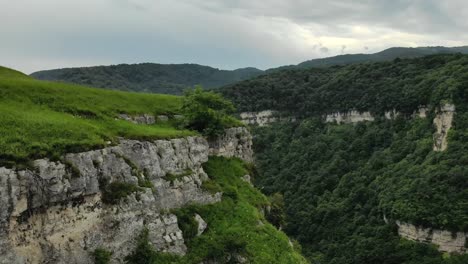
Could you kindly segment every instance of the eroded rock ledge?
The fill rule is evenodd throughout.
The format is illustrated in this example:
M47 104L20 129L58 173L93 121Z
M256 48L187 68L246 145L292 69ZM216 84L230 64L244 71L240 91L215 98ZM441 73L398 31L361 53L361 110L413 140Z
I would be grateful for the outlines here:
M113 263L119 263L136 247L135 239L144 227L148 228L150 241L157 250L183 255L186 251L183 235L177 224L177 216L167 213L167 209L179 208L191 203L206 204L220 201L222 193L212 194L201 189L202 183L208 178L201 165L207 161L209 153L242 158L251 162L251 136L245 128L227 130L225 136L217 140L218 144L209 145L207 140L201 137L190 137L177 139L148 141L122 140L118 145L102 149L65 155L62 161L53 161L42 159L34 161L33 169L19 170L0 168L0 263L93 263L90 253L101 246L113 252ZM103 186L115 182L130 184L138 187L138 191L129 195L115 204L103 203ZM223 149L215 149L218 145ZM237 141L231 143L234 137Z
M452 232L444 230L433 229L414 226L414 225L398 221L397 222L398 228L398 232L400 236L409 240L421 242L426 243L431 243L437 245L439 250L443 252L458 253L468 253L467 249L468 233L464 232Z
M252 125L265 126L275 122L281 121L285 121L294 122L297 120L293 117L289 116L282 116L278 111L270 110L263 110L265 111L253 112L244 112L240 113L240 117L242 122L247 125Z

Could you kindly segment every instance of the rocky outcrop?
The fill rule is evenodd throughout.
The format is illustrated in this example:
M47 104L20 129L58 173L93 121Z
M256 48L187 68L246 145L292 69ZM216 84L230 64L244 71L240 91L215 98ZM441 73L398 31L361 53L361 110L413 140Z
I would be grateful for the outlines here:
M200 215L196 214L195 215L195 221L196 221L198 225L197 230L197 236L200 236L206 229L208 225L207 224L202 218Z
M339 124L345 124L361 122L366 121L374 121L375 117L368 111L364 111L362 112L354 110L352 110L345 112L337 112L325 115L325 122L330 123L335 122ZM426 118L428 109L426 106L420 106L417 111L414 112L411 116L413 117ZM397 111L394 108L393 110L385 112L383 116L387 119L391 120L396 118L402 115L402 113Z
M443 252L458 253L467 253L466 241L468 241L468 233L462 232L452 232L444 230L440 230L428 228L418 227L411 224L401 222L397 221L398 228L398 232L401 237L411 240L426 243L431 243L437 245L439 250Z
M328 123L335 122L339 124L344 123L355 123L365 121L374 121L374 117L372 116L370 112L361 112L354 110L346 112L336 112L331 114L327 114L324 121Z
M226 129L224 134L217 138L213 139L209 141L210 151L210 155L214 155L228 157L238 157L248 162L253 162L252 136L246 127L236 127L232 128Z
M289 116L282 116L279 112L271 110L263 110L265 111L253 112L244 112L240 113L240 118L243 123L247 125L251 125L266 126L272 123L280 121L291 122L295 122L296 118Z
M99 247L113 252L112 263L122 263L124 257L130 253L136 245L135 240L144 228L148 228L149 240L157 250L183 255L186 251L184 240L175 215L168 213L168 209L179 208L189 204L207 204L220 201L221 193L213 194L203 191L201 184L208 178L201 165L207 161L210 153L238 157L251 160L251 136L245 128L229 130L226 136L219 140L219 145L209 145L206 139L199 137L190 137L178 139L149 141L121 140L118 145L102 149L65 155L61 161L52 161L45 159L35 160L30 169L20 170L0 168L0 263L93 263L90 253ZM115 183L123 183L134 188L131 193L114 203L105 203L106 187ZM231 145L228 140L237 140ZM174 178L167 175L182 175Z
M447 136L449 131L452 126L453 119L455 112L455 106L452 104L446 104L442 106L436 111L436 115L433 121L436 131L434 134L434 140L433 151L443 151L447 149Z
M121 119L137 124L144 124L148 125L153 124L156 122L156 119L154 115L147 114L137 115L120 114L117 116Z
M274 122L278 121L278 114L276 111L268 110L263 110L265 111L255 112L244 112L240 114L241 121L245 124L250 125L255 125L264 126Z

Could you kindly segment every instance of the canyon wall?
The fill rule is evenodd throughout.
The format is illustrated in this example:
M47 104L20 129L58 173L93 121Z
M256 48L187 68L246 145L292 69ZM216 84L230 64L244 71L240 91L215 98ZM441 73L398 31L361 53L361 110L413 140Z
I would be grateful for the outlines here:
M418 227L411 224L406 223L397 221L398 228L398 232L401 237L414 241L426 243L431 243L437 246L440 251L454 253L468 253L467 249L468 233L464 232L452 232L445 230L441 230L429 228Z
M247 161L252 161L251 136L245 128L234 128L226 131L226 135L209 144L207 140L201 137L190 137L177 139L148 141L123 140L117 145L98 150L67 154L59 161L44 159L35 160L30 169L18 170L0 167L0 263L5 264L18 263L93 263L91 253L96 249L101 247L113 252L112 263L122 263L125 256L132 252L136 244L136 238L144 228L148 229L150 242L157 250L181 255L185 254L187 249L175 215L169 213L169 209L179 208L189 204L208 204L220 201L221 193L212 194L203 190L202 183L209 179L202 166L210 154L241 158ZM121 200L113 197L116 187L131 190Z

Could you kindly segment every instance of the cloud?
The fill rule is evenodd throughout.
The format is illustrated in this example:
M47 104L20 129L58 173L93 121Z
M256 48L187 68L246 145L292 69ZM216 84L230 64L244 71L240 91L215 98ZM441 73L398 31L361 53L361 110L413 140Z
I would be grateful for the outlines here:
M327 1L309 0L270 0L266 1L228 0L82 0L78 1L56 0L32 0L4 1L0 14L0 24L9 26L0 27L2 42L0 46L0 63L28 72L51 68L103 64L147 62L172 63L196 63L230 69L249 66L266 68L295 63L314 58L341 54L363 52L376 52L392 46L419 46L438 45L455 46L468 44L468 3L463 0L438 1L434 0L331 0Z
M321 47L320 50L320 52L324 53L328 53L329 51L330 50L326 47Z

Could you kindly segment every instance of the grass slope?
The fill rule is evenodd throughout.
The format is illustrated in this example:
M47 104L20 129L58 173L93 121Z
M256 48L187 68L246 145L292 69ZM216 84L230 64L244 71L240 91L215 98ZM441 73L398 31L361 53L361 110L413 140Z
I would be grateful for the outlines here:
M24 163L32 159L42 157L57 157L66 152L82 151L105 146L107 141L115 142L118 137L141 139L170 138L191 135L195 132L177 130L169 124L147 125L136 125L116 118L119 113L140 114L146 113L155 114L174 114L178 112L181 106L181 98L174 96L150 94L141 94L102 90L81 86L35 80L19 72L1 67L0 72L0 134L0 165L6 165L10 166Z

